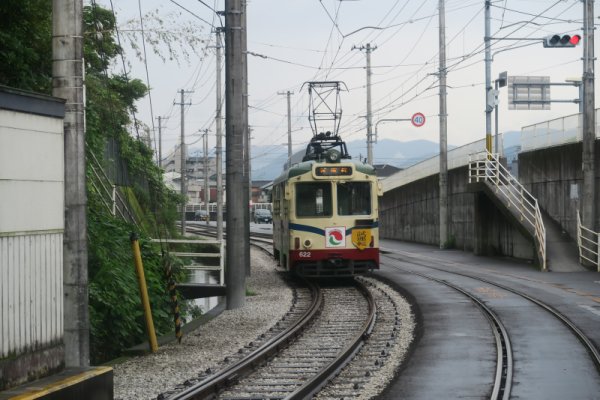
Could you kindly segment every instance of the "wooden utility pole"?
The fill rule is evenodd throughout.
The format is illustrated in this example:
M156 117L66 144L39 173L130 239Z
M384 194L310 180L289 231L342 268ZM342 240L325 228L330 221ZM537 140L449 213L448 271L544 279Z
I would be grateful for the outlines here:
M63 300L65 361L65 367L89 367L89 324L88 297L88 259L86 210L87 206L86 186L83 87L83 0L53 0L53 33L52 42L53 64L53 96L66 99L64 126L64 144L65 158L64 191L65 223L63 241Z
M226 295L227 309L235 309L245 306L245 283L248 260L240 244L248 240L245 236L245 215L248 211L248 205L245 200L243 165L243 149L244 137L247 133L244 123L243 112L245 82L243 82L242 43L241 6L241 0L225 0L225 19L226 23L225 34L226 49L225 53L226 105L226 171L227 225L226 280L227 290Z

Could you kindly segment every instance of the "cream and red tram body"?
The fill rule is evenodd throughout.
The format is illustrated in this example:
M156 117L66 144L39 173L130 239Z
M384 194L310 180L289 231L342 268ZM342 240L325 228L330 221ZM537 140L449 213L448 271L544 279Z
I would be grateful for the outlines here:
M310 277L354 276L379 268L378 197L382 194L373 166L352 160L347 153L345 144L338 137L321 134L311 140L302 162L290 167L274 182L272 195L273 205L273 233L275 257L284 268L297 274Z

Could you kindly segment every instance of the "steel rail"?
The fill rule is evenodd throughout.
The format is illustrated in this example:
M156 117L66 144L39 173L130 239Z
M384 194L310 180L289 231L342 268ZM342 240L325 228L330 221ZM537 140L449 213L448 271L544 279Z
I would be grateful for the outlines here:
M285 397L285 400L297 400L310 398L329 382L339 371L353 359L355 354L358 352L370 335L375 324L376 305L372 295L366 286L362 282L355 280L356 287L366 297L368 304L368 317L347 346L343 350L337 358L323 368L309 380L289 395Z
M502 289L522 297L539 306L561 321L580 341L584 346L590 355L598 371L600 372L600 352L590 339L566 316L556 309L540 300L520 291L493 281L481 277L473 276L468 274L452 271L448 271L444 269L438 268L411 260L412 263L436 270L461 276L477 280Z
M204 399L210 396L214 396L220 390L239 378L246 375L255 369L259 365L280 351L280 349L293 340L308 326L310 321L318 314L323 305L323 294L319 287L311 282L307 282L312 294L313 301L307 312L290 327L262 345L260 348L250 354L239 362L228 367L218 372L214 375L195 385L169 398L172 399L184 400L191 399Z
M424 278L447 286L463 294L476 304L490 324L495 339L497 352L497 363L494 383L490 399L495 400L504 399L502 400L509 400L512 386L513 363L511 342L507 331L500 319L493 311L478 298L467 291L459 287L444 280L438 279L428 275L405 268L405 271ZM393 266L394 268L399 269L399 266Z

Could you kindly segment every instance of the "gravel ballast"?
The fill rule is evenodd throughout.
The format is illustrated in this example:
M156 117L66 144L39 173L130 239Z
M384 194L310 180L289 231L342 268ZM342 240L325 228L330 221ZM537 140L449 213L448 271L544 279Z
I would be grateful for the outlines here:
M159 348L157 353L131 358L122 363L114 365L114 392L116 400L141 399L156 399L161 393L170 392L188 380L195 381L209 368L214 372L223 366L223 361L226 357L233 358L238 351L274 326L292 308L293 292L284 279L286 272L276 266L272 258L258 250L252 250L251 259L253 275L246 280L246 287L256 295L247 296L244 307L234 310L226 310L213 319L183 337L181 344L173 342ZM400 294L388 286L372 278L364 278L385 292L395 304L397 311L396 318L401 321L400 330L394 344L387 355L385 365L377 371L367 384L350 397L358 399L368 399L377 396L393 378L401 362L405 359L407 350L412 340L415 326L410 306ZM319 398L328 399L335 392L323 393Z
M122 363L114 365L114 392L116 400L156 399L159 394L169 390L189 379L193 379L208 368L214 369L226 356L234 354L280 320L292 305L292 291L282 279L281 271L270 257L259 251L252 250L251 260L252 270L251 277L247 278L246 287L256 295L246 297L245 304L242 308L222 312L219 316L182 338L181 344L170 343L162 347L155 353L129 359Z

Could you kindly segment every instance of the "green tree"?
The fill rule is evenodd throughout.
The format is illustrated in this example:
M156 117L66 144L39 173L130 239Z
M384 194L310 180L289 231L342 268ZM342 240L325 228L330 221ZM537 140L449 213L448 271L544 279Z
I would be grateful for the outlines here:
M181 197L165 186L161 172L154 162L152 149L137 137L132 137L129 132L134 126L130 118L131 111L135 111L135 102L145 96L148 90L143 81L108 72L122 51L115 39L116 20L112 12L97 6L85 6L84 11L84 53L86 73L86 140L88 188L88 265L89 279L92 363L102 362L119 355L124 348L145 340L144 326L135 275L129 235L136 227L114 217L105 207L94 187L89 182L92 175L89 161L93 156L107 165L112 161L104 158L108 142L118 144L118 157L131 180L131 187L122 189L128 194L146 232L175 232L176 207ZM0 5L0 84L17 88L51 94L52 61L52 2L47 0L1 0ZM169 331L172 325L169 315L169 301L163 276L162 260L158 251L142 239L142 252L155 325L159 333ZM145 128L139 121L137 128Z
M52 2L47 0L1 0L0 8L0 84L13 87L47 94L51 94L52 60L52 21L51 16Z

